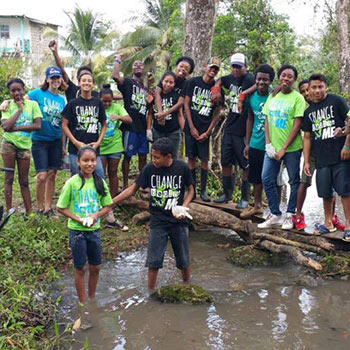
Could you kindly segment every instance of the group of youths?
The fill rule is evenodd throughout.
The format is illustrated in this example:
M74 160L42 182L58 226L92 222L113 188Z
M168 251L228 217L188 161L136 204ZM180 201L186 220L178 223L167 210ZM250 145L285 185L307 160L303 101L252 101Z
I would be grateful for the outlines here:
M120 69L122 56L116 55L112 76L124 101L124 106L113 101L118 97L106 83L98 94L94 89L94 78L90 67L80 67L77 72L78 86L70 80L59 57L56 42L52 41L49 45L58 66L46 69L46 78L41 87L26 94L23 81L17 77L6 83L12 100L3 102L1 124L4 130L1 151L4 167L14 168L17 161L19 182L27 216L32 212L28 178L31 150L36 172L36 197L37 213L51 215L56 173L68 148L72 177L65 183L57 204L57 211L68 217L69 239L75 268L74 277L79 300L85 302L84 270L87 259L89 266L88 296L92 299L95 295L101 261L100 218L106 215L109 227L122 226L113 215L112 207L135 194L139 188L149 189L151 218L147 259L149 289L155 289L158 271L162 266L168 239L172 242L177 267L181 270L183 280L188 282L190 275L190 264L188 244L188 205L196 196L196 158L200 160L200 198L207 203L212 200L206 193L211 132L220 119L226 92L229 111L225 123L221 147L221 160L223 180L223 194L215 202L226 203L232 200L235 183L234 165L242 168L241 199L237 205L243 218L263 213L262 194L264 189L271 213L258 228L281 227L285 229L302 229L306 227L302 208L313 173L317 169L316 181L318 194L324 200L325 224L317 224L315 232L321 234L344 229L344 241L350 241L350 129L349 108L341 97L327 93L327 83L323 74L314 74L299 84L300 93L293 88L299 74L293 65L284 65L277 71L278 85L272 89L275 73L271 65L263 64L256 69L254 76L247 72L246 57L240 53L233 54L230 60L232 73L215 80L221 66L220 58L210 58L202 76L189 78L194 69L194 61L187 56L177 59L175 72L165 72L155 89L150 89L143 84L144 64L140 60L133 63L131 77L122 76ZM287 169L291 189L286 214L281 213L278 178L283 166ZM12 208L12 193L13 173L5 173L5 197L7 209ZM334 191L341 197L346 221L345 226L340 223L334 211ZM134 154L138 156L139 176L132 185L128 185L130 161ZM182 131L184 133L187 164L178 160ZM118 166L122 156L123 191L118 194ZM250 182L254 189L254 205L249 208ZM152 142L151 162L147 164L148 142ZM302 150L304 154L304 166L300 181L300 163ZM104 181L108 174L109 185ZM65 91L65 100L60 91Z

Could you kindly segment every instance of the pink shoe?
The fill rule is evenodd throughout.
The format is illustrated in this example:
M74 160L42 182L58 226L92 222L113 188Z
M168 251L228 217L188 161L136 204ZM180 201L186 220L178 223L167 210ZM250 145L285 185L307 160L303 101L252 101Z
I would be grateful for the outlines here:
M345 229L345 225L340 222L336 214L334 214L332 218L332 222L335 227L339 230L340 230L344 231Z

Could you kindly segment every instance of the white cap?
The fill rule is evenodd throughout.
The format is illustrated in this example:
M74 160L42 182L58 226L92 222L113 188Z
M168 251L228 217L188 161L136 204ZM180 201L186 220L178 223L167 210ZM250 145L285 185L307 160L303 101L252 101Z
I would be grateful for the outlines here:
M242 66L246 66L246 59L244 55L245 54L240 53L236 53L232 55L230 60L231 66L234 65Z

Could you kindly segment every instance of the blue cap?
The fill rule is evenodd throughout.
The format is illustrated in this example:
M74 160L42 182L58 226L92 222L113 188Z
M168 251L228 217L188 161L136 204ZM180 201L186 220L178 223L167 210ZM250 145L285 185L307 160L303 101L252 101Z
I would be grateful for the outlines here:
M52 66L54 67L48 67L46 70L46 78L59 77L63 78L62 77L62 72L60 68L58 67Z

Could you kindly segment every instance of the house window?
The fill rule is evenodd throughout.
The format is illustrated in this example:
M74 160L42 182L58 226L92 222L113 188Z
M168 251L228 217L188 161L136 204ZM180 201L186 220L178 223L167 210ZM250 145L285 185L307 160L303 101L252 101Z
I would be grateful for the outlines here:
M9 37L9 25L0 25L0 38L2 38L9 39L10 35Z

